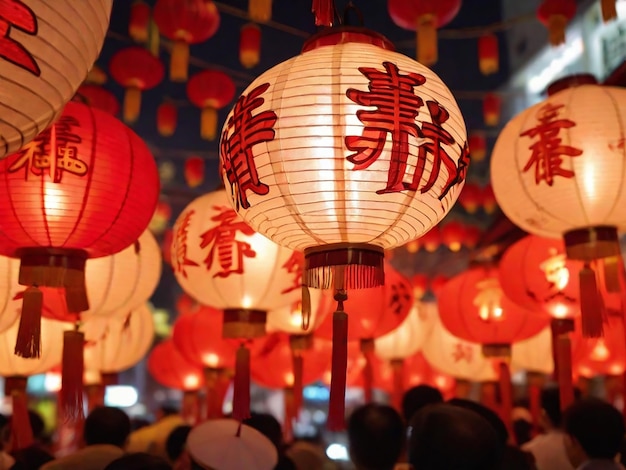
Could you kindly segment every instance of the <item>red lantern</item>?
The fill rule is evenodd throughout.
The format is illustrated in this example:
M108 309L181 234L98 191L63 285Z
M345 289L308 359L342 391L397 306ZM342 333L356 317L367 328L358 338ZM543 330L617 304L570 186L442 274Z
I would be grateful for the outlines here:
M413 286L413 291L415 299L419 300L427 293L429 280L428 276L424 274L416 274L411 278L411 282Z
M149 230L156 234L160 234L164 232L167 228L171 217L172 211L171 207L169 203L165 201L159 201L155 209L155 211L149 225Z
M558 46L565 43L565 31L569 22L576 14L576 0L544 0L537 10L537 17L544 25L548 27L549 33L549 41L552 46Z
M158 0L155 5L153 14L155 22L161 34L174 42L171 53L170 72L170 80L177 82L187 81L189 56L189 45L201 43L212 37L218 30L220 23L220 17L219 12L212 0Z
M114 55L109 64L109 71L113 78L117 82L126 89L124 100L123 118L126 123L133 123L138 119L141 108L141 92L155 87L163 80L164 74L164 67L160 60L152 55L147 49L137 46L122 49Z
M118 114L120 106L117 99L113 93L100 86L87 84L84 84L79 88L73 101L78 101L108 113L114 116Z
M217 128L218 116L217 111L230 103L235 95L235 86L231 78L226 74L222 72L213 70L205 70L194 75L189 81L187 85L187 94L190 101L202 110L201 121L201 138L209 140L214 140L217 135Z
M151 8L147 3L141 0L135 0L131 6L129 24L129 35L135 42L144 43L148 42L151 17Z
M442 226L441 231L441 235L443 244L447 246L449 250L456 252L460 251L463 245L465 238L466 227L460 222L453 221L449 222Z
M200 157L191 157L186 159L184 169L184 175L187 185L191 188L195 188L199 186L204 182L205 164L204 160Z
M468 213L472 214L476 213L482 201L482 189L475 184L471 183L467 183L464 187L459 197L459 202Z
M482 195L481 199L483 208L487 214L492 214L496 211L497 207L497 203L492 186L489 184L482 188Z
M480 240L482 233L481 228L474 226L467 226L465 229L465 236L464 243L467 247L471 249L475 248L478 244Z
M419 242L424 248L427 252L432 253L438 249L442 242L441 233L439 226L434 226L434 227L418 239Z
M496 35L492 34L479 37L478 44L479 68L483 75L488 75L499 72L499 54L498 39Z
M454 19L461 7L461 0L441 0L437 1L427 0L388 0L388 11L395 24L403 28L417 31L417 61L427 66L435 64L438 58L437 36L436 29L444 26Z
M585 339L578 334L576 339L573 343L572 360L574 367L574 371L584 377L591 378L596 375L617 376L621 376L626 370L626 345L623 319L619 316L610 316L605 331L605 337Z
M493 93L487 93L483 100L483 118L486 126L494 127L498 125L500 120L501 106L501 97Z
M250 23L243 26L240 31L239 54L240 64L246 68L252 68L258 65L260 59L261 45L261 30L255 23Z
M176 106L169 102L164 102L157 108L157 129L160 135L165 137L169 137L173 135L176 129L177 123L178 111Z
M487 151L487 142L484 132L474 131L469 134L469 145L470 153L472 160L477 161L482 161L486 157Z
M449 280L449 278L445 276L441 275L437 275L431 280L430 285L430 289L435 296L437 297L440 295L441 291L445 285L446 285Z

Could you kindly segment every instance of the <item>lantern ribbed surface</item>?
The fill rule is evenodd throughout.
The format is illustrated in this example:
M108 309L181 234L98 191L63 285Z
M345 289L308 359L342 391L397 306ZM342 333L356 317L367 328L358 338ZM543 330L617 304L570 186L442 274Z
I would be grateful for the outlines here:
M113 0L95 0L87 2L71 0L5 0L0 5L0 29L3 33L0 42L0 149L0 158L10 155L32 140L56 119L84 80L99 54L108 28Z
M404 320L397 328L375 340L375 354L381 359L385 360L404 359L414 355L420 350L424 341L430 330L431 324L426 320L426 316L420 313L421 305L416 302L407 316Z

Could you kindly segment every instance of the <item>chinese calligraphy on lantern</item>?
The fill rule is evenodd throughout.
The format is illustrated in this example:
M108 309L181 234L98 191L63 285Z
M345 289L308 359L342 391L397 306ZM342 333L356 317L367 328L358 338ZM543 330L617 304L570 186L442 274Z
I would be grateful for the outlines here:
M73 128L79 126L79 122L74 117L62 116L53 126L39 134L34 140L26 145L14 156L14 160L7 171L13 173L24 169L26 181L30 174L37 176L43 175L46 169L53 183L61 183L63 176L66 172L79 176L87 175L88 169L87 163L79 159L76 145L71 144L80 144L82 140L79 135L73 132Z
M472 362L473 356L473 351L472 346L459 342L454 345L454 347L452 352L452 356L455 363L465 360L468 364Z
M301 252L294 251L290 258L283 264L282 268L286 270L290 274L292 274L293 278L292 284L284 289L280 294L286 294L300 288L302 285L302 280L304 264L304 254Z
M480 318L485 321L498 320L502 318L503 314L503 310L501 304L501 300L503 293L498 280L495 278L489 278L477 283L478 292L473 301L473 305L478 307Z
M174 271L180 273L186 278L187 278L186 266L198 266L198 264L187 257L188 243L188 230L191 219L196 212L193 210L189 210L178 220L174 230L175 234L172 249L172 263Z
M31 52L11 35L13 28L26 34L36 36L38 31L38 24L36 15L22 0L2 0L0 3L0 59L3 59L39 77L41 73L38 65Z
M253 229L240 219L237 214L231 207L215 207L217 214L210 219L219 223L201 235L200 249L209 247L209 251L204 261L207 270L211 269L216 258L220 269L212 277L229 277L232 273L244 274L244 257L251 258L256 257L256 253L250 244L236 239L236 235L240 232L247 236L255 235Z
M549 103L539 108L537 115L538 125L521 133L521 137L537 138L535 142L530 145L531 155L523 169L524 173L534 168L535 174L535 182L538 186L543 180L551 187L554 183L555 177L572 178L576 175L573 171L563 167L563 156L575 157L582 155L582 150L569 145L565 145L562 141L561 130L575 127L576 123L568 119L558 119L559 113L564 106Z
M275 134L273 127L278 117L274 111L269 110L253 115L253 111L263 105L264 99L261 95L269 88L269 82L254 89L247 95L242 95L237 101L233 109L232 115L228 121L223 132L220 144L220 151L223 170L234 194L237 207L249 208L250 204L247 196L248 190L258 195L266 195L269 191L269 187L260 181L254 159L253 147L258 144L274 140Z
M391 293L389 309L396 315L400 315L405 311L406 305L411 303L413 301L411 289L410 291L404 283L398 283L396 284L391 284Z

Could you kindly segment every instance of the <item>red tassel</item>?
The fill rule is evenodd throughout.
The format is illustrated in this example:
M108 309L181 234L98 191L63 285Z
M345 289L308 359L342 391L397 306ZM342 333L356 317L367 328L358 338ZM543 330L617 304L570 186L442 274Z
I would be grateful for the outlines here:
M93 384L85 386L85 390L87 398L88 408L89 413L96 408L105 406L105 386L101 383L98 384Z
M622 408L622 414L625 421L626 421L626 372L625 370L622 374L622 400L624 404Z
M295 403L294 389L289 388L284 389L284 409L285 415L283 427L283 437L286 442L290 442L293 438L293 422L296 418L297 414L297 409Z
M293 386L294 414L295 417L297 417L302 406L303 398L303 356L294 353L292 357L293 365L293 375L294 379Z
M13 408L10 429L11 430L9 448L10 452L14 452L29 447L34 443L33 434L29 418L26 391L25 392L26 381L21 378L6 378L5 387L7 393L11 387L10 393L12 400L12 404ZM15 383L14 387L10 385L11 380Z
M374 382L373 363L372 357L371 353L367 352L363 352L365 360L365 364L363 370L362 369L363 384L365 403L371 403L373 400L373 386Z
M347 350L348 328L348 316L343 310L341 304L338 311L334 312L333 317L333 337L332 352L331 379L329 403L329 411L327 423L328 429L332 431L343 431L345 428L345 395L347 371Z
M184 421L188 424L193 426L193 425L197 424L199 415L199 404L198 395L197 391L184 391L183 396L181 410L181 415Z
M621 293L621 287L620 276L622 268L622 262L621 254L617 256L610 257L603 259L604 275L604 282L606 290L611 293Z
M581 313L582 317L582 328L583 336L587 338L595 338L603 336L603 305L598 288L597 284L595 271L586 263L579 273Z
M498 406L496 398L496 388L494 382L484 382L481 387L481 398L480 400L481 404L495 412L498 413Z
M234 420L242 421L250 418L250 350L242 343L236 353L235 374L233 396L233 411L232 415Z
M62 386L60 394L60 398L63 409L63 417L65 421L76 422L80 421L84 418L83 401L83 384L84 364L83 357L84 335L82 332L75 330L64 332L63 341L62 372Z
M532 419L533 429L533 434L535 435L539 434L541 425L542 406L541 401L541 391L543 380L536 374L530 373L528 377L529 391L528 389L529 397L529 406Z
M23 295L22 313L21 314L14 353L18 356L25 358L39 358L41 354L41 318L43 306L43 292L36 286L31 286L26 289Z
M513 393L509 363L503 360L499 362L499 382L501 398L501 417L508 429L510 438L515 445L515 435L512 422L513 400Z
M571 342L569 334L561 334L556 339L556 360L558 364L558 374L557 378L559 386L561 410L565 410L570 405L574 402L574 394L572 376Z
M402 411L402 402L404 391L404 360L391 360L391 366L393 374L393 405L396 410L401 413Z
M334 13L334 0L313 0L312 7L312 11L315 16L315 22L316 26L323 26L330 27L333 25Z

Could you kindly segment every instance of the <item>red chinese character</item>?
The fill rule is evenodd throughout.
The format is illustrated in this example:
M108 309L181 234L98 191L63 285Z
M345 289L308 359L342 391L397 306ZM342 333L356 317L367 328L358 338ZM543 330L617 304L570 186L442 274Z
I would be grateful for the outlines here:
M269 191L269 187L260 181L254 159L253 147L260 143L272 141L276 135L273 127L278 119L274 111L269 110L253 115L253 111L263 105L264 99L260 96L269 88L269 82L257 87L247 95L242 95L235 104L232 116L228 121L221 138L220 150L223 169L231 186L231 192L236 192L236 199L237 207L249 208L250 204L247 198L247 190L259 195L266 195Z
M302 252L294 251L292 255L285 263L282 268L287 270L288 273L293 274L293 281L292 285L284 289L280 294L286 294L295 290L302 286L302 280L304 264L304 256Z
M448 184L444 186L438 200L442 200L447 194L452 187L465 181L467 174L470 162L470 154L469 147L466 141L463 147L459 146L460 150L460 156L457 164L456 169L454 176L452 180L448 179Z
M452 355L455 363L462 361L460 360L465 360L468 364L472 362L473 352L472 347L468 345L460 343L456 343Z
M256 253L248 242L236 240L236 233L240 232L247 236L251 236L255 234L254 230L238 217L238 215L232 208L215 206L214 209L220 213L210 219L219 222L217 226L202 234L200 248L205 248L210 245L210 250L204 261L208 271L212 267L214 259L217 256L221 271L216 272L213 277L228 277L231 273L242 274L244 267L243 260L244 256L250 258L256 257Z
M21 43L10 37L11 29L14 28L30 35L37 35L38 29L37 18L34 12L20 0L0 0L0 58L4 59L20 67L38 77L40 76L41 72L39 67L32 55Z
M562 144L562 140L559 136L560 130L575 127L576 122L566 119L557 119L560 110L565 105L546 104L540 108L537 114L539 125L521 133L520 136L537 137L539 139L528 148L533 152L522 172L527 172L531 167L535 166L535 179L537 186L543 179L551 187L554 182L554 176L560 176L566 178L571 178L575 176L574 172L562 167L563 161L562 156L576 157L584 153L580 149Z
M391 284L392 294L389 307L392 312L396 315L400 315L403 311L405 309L405 305L413 301L412 294L403 283L397 284Z
M197 263L187 258L187 246L188 230L191 219L195 212L195 210L189 210L179 220L174 228L175 235L172 248L172 263L174 271L183 275L183 277L188 278L185 266L198 266Z

